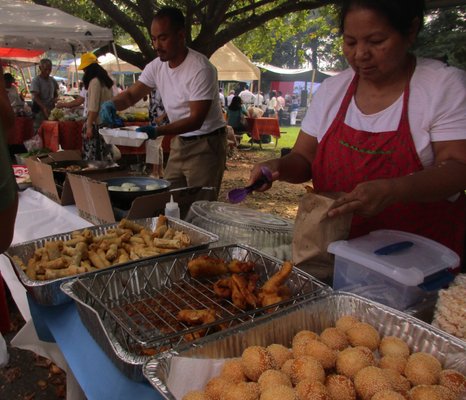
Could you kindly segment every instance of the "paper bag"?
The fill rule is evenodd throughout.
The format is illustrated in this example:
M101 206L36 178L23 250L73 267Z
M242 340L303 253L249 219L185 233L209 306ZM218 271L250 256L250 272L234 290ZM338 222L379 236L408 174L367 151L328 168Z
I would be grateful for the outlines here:
M292 255L293 261L296 266L320 280L330 285L332 284L333 278L334 259L333 255L327 252L327 248L330 243L334 241L347 239L350 230L352 214L346 214L330 218L326 215L340 193L323 193L319 194L311 193L306 193L302 198L300 202L294 226L292 245Z

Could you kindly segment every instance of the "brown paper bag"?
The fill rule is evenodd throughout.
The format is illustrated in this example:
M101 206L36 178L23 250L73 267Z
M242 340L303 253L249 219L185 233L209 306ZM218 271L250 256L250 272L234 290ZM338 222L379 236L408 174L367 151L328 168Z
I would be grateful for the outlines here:
M333 278L334 259L333 255L327 252L327 248L330 243L337 240L343 240L347 238L350 230L352 214L347 214L330 218L326 215L340 193L323 193L319 194L311 193L307 193L302 198L300 202L294 226L292 245L292 255L293 261L296 266L320 280L330 285L332 284Z

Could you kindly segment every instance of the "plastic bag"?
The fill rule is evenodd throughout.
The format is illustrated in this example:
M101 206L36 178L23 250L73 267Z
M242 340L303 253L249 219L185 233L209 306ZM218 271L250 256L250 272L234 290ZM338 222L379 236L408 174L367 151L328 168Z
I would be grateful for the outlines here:
M9 356L6 343L1 333L0 334L0 368L2 368L6 366L8 364L9 360Z
M40 135L36 134L32 138L25 141L23 143L26 148L28 152L33 152L31 151L39 150L43 148L43 143L42 139Z

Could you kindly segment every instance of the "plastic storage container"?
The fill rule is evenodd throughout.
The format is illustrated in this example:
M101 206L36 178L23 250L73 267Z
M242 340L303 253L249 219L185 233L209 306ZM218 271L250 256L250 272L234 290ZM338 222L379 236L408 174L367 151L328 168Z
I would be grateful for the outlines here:
M329 252L335 254L335 262L333 286L334 290L342 290L355 293L399 310L403 310L433 295L444 285L451 281L453 277L446 269L455 268L459 265L459 258L457 254L448 248L434 241L418 235L392 230L378 230L364 236L346 241L338 241L331 243L328 247Z
M246 244L263 252L283 260L287 259L291 259L291 246L293 231L293 223L289 220L273 215L265 213L238 205L220 202L197 201L192 204L185 220L219 236L219 245L234 244Z

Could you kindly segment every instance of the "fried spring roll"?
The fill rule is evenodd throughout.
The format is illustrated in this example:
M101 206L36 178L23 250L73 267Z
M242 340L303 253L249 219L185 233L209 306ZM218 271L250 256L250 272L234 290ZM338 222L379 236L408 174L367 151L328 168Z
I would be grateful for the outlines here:
M71 265L79 266L81 263L82 259L86 259L88 255L88 251L86 243L82 242L81 242L76 245L75 251L76 249L75 253L72 258Z
M111 264L109 260L107 260L105 251L101 249L99 249L96 251L99 256L102 260L106 267L110 266Z
M162 225L162 226L157 227L153 235L156 238L162 238L165 234L167 232L168 228L166 225Z
M130 259L128 252L124 249L122 248L118 250L118 263L121 263L128 262Z
M138 224L133 221L123 218L120 222L118 226L121 228L125 228L129 229L135 233L139 233L144 227Z
M154 246L156 247L174 249L179 249L183 246L181 246L181 241L176 239L154 238L153 241Z
M42 265L46 268L44 269L62 269L67 267L68 265L67 261L62 257L55 259L47 262L44 264Z
M83 236L78 236L64 242L65 245L73 247L74 245L75 247L77 243L82 242L86 242L86 238Z
M88 253L88 257L93 266L99 269L102 269L106 267L105 263L104 262L99 255L95 251L91 250Z
M142 230L141 230L140 234L142 238L143 239L146 246L151 247L152 245L152 237L151 232L145 229L144 229Z
M45 270L45 278L46 280L51 279L55 279L69 276L79 274L86 272L86 268L82 267L74 266L70 266L70 267L63 269L58 270L48 269Z
M168 228L164 235L163 234L163 239L173 239L174 236L176 232L173 228Z
M105 254L106 259L110 261L111 262L115 260L117 258L118 254L118 246L115 244L110 244L110 246L106 253Z

